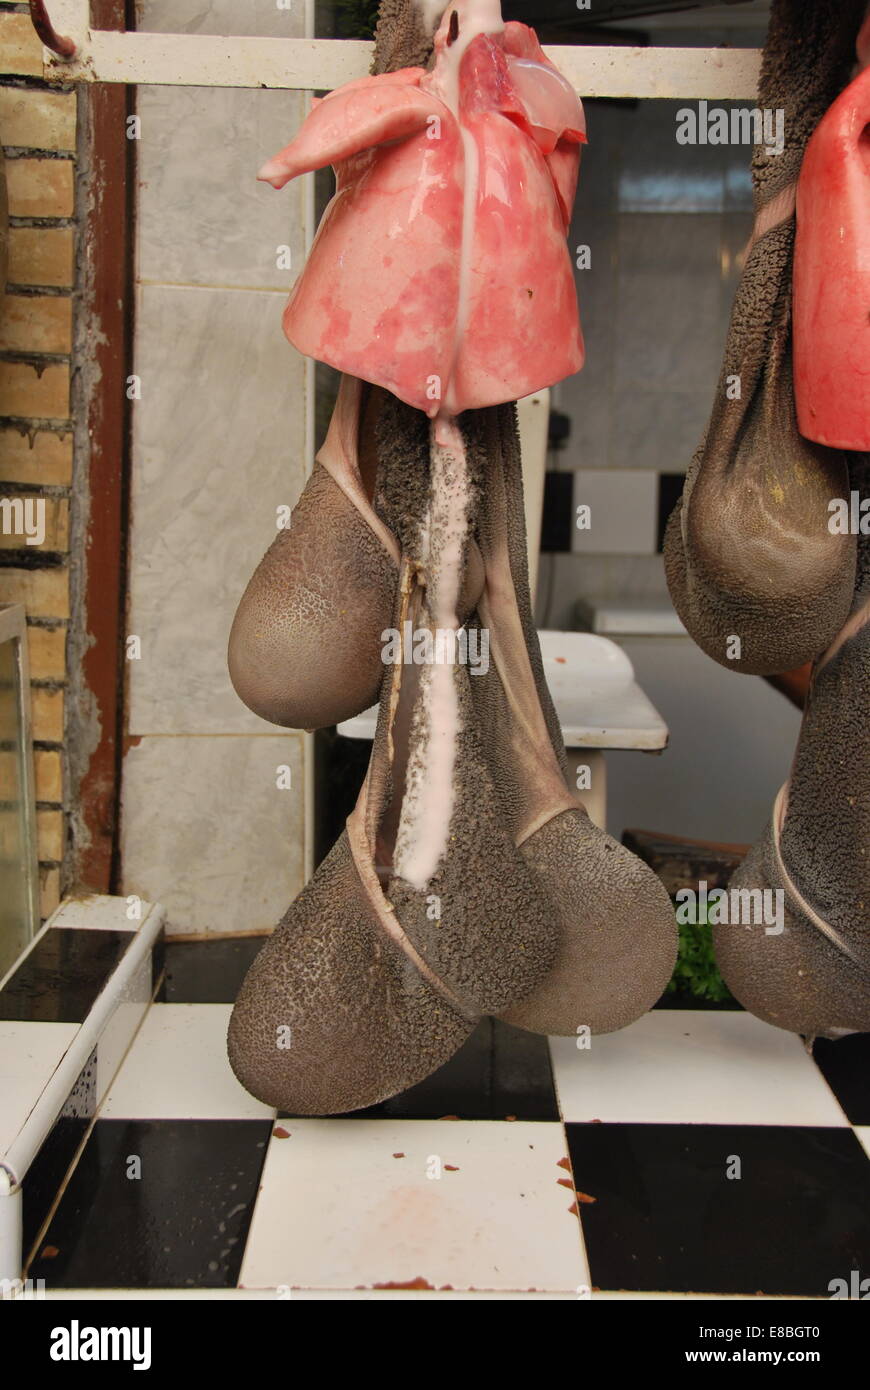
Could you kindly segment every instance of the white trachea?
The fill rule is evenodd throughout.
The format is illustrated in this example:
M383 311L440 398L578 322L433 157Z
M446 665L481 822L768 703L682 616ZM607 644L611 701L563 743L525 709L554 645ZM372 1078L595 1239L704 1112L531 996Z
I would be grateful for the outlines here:
M459 115L460 73L461 63L468 48L477 37L486 34L502 34L505 27L501 12L501 0L454 0L445 12L439 34L440 39L449 28L453 13L457 14L459 27L458 36L452 45L445 47L441 59L443 78L443 98L458 119Z
M475 223L480 179L479 151L473 135L462 125L460 75L463 58L472 42L482 34L502 34L504 30L500 0L455 0L446 10L439 33L439 41L445 40L454 14L458 17L459 32L455 41L441 50L438 71L441 96L454 115L460 127L464 156L464 198L459 275L459 289L454 340L449 379L451 384L445 405L449 412L454 400L455 372L469 318Z
M397 874L419 892L427 887L446 853L456 794L455 773L461 722L455 669L452 665L435 663L424 675L420 687L425 710L426 742L422 753L425 766L409 767L409 779L397 838L394 862ZM451 391L431 429L431 500L428 521L428 608L435 628L456 630L459 626L457 614L468 523L469 487L464 439L450 410ZM460 107L460 70L465 53L478 35L504 33L500 0L455 0L445 9L438 37L445 40L454 12L458 17L459 31L455 41L441 50L438 71L440 94L460 125L464 154L464 200L458 310L451 376L452 380L469 316L474 233L480 174L479 150L473 134L462 126ZM440 8L423 2L424 17Z

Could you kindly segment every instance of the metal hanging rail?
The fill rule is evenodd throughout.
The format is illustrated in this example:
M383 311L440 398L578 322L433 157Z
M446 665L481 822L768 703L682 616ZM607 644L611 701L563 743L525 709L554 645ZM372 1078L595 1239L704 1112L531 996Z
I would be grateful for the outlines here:
M374 45L354 40L290 39L90 30L88 0L50 0L50 17L43 0L30 0L31 13L43 44L45 77L50 80L288 90L328 90L368 74ZM761 53L757 50L717 48L551 46L544 49L583 97L754 101L758 86Z

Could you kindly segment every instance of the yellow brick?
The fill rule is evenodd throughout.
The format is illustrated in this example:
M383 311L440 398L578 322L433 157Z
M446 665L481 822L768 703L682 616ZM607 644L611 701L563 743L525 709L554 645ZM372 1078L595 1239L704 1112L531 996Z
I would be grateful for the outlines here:
M65 628L51 629L28 627L27 633L29 666L31 678L35 680L63 680L66 675L66 642L67 632Z
M39 370L31 364L0 361L0 415L23 417L39 417L62 420L69 418L69 367L64 364L50 363Z
M0 302L0 349L11 352L65 354L71 352L72 336L72 301L68 297L7 295Z
M13 493L0 498L0 550L27 549L34 551L63 552L68 551L69 537L69 502L65 499L24 497L16 498ZM38 543L28 543L27 534L28 528L33 536L40 529L44 530L43 539ZM41 527L38 513L33 504L43 502ZM19 508L14 505L19 499L24 505ZM5 501L11 505L4 506Z
M74 277L74 245L72 228L16 227L9 230L9 246L8 283L13 285L44 286L71 288Z
M37 810L37 835L38 857L40 861L61 861L63 857L64 821L63 812L59 810Z
M0 481L8 482L63 486L71 483L73 459L72 434L62 435L46 430L37 431L32 437L11 426L0 429Z
M3 74L43 76L42 46L28 15L7 12L0 15L0 70Z
M64 218L71 217L75 211L74 166L71 159L35 159L23 157L6 161L6 173L10 216L20 217Z
M19 779L18 760L17 753L0 747L0 803L17 803Z
M36 749L34 753L36 799L41 802L62 803L63 794L62 764L60 751Z
M0 603L23 603L28 617L69 618L69 595L68 572L65 568L52 568L41 570L32 570L13 567L0 567Z
M41 742L63 742L63 717L64 699L63 692L36 687L32 687L31 694L32 731L34 740Z
M63 811L53 809L51 810L38 810L36 814L38 859L42 862L51 861L59 862L63 855Z
M60 900L60 870L56 867L47 868L40 866L39 874L40 886L40 914L43 921L49 917L58 907Z
M4 146L44 150L76 152L76 95L75 91L62 93L39 89L22 89L11 87L0 87L0 129Z

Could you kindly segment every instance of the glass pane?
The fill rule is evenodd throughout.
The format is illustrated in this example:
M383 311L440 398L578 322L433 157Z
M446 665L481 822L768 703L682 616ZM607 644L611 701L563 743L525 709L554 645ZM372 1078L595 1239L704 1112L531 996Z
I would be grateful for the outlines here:
M31 860L28 836L28 812L24 796L23 757L23 739L18 698L17 657L18 641L0 642L0 978L11 967L31 938Z

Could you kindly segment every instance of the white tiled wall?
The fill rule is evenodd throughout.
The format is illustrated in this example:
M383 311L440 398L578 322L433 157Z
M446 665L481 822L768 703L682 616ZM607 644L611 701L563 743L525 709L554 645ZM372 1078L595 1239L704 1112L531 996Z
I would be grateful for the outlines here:
M582 469L574 472L574 498L576 523L572 531L573 550L579 554L653 554L656 548L657 475L650 470L634 470Z
M233 932L272 928L304 881L307 845L306 801L308 741L302 733L277 731L245 709L231 687L226 668L226 645L234 611L250 575L275 534L276 507L295 503L308 470L309 371L280 331L283 303L305 254L305 190L300 182L279 193L255 180L260 164L289 141L304 117L302 94L263 91L140 87L136 98L142 129L138 146L135 370L142 387L134 412L128 632L141 638L141 659L128 661L129 748L124 766L123 857L124 889L165 903L172 932ZM271 0L140 0L136 7L140 30L304 37L306 4L281 9ZM275 784L278 766L290 766L293 786L286 791ZM278 267L278 248L289 246L293 269Z
M574 534L573 553L546 559L540 581L537 617L549 627L571 626L575 600L666 596L661 560L649 551L657 523L657 474L685 472L706 426L720 369L731 307L752 222L751 148L676 144L677 114L684 101L648 101L641 103L587 103L589 145L584 150L570 246L591 248L591 267L576 273L588 359L582 372L556 389L553 404L571 417L573 434L557 465L592 481L605 503L591 532ZM699 11L674 24L643 18L631 22L656 44L761 46L764 35L764 6L753 5L746 15L756 28L735 29L717 9L708 28L699 28ZM645 486L637 476L649 473Z
M670 472L685 469L706 421L718 375L732 301L739 275L737 257L751 230L750 148L679 146L675 140L677 101L652 101L636 104L589 103L589 146L584 149L580 185L570 237L572 247L590 246L591 269L576 271L587 350L587 366L559 388L559 406L575 419L569 461L573 467L651 468Z

